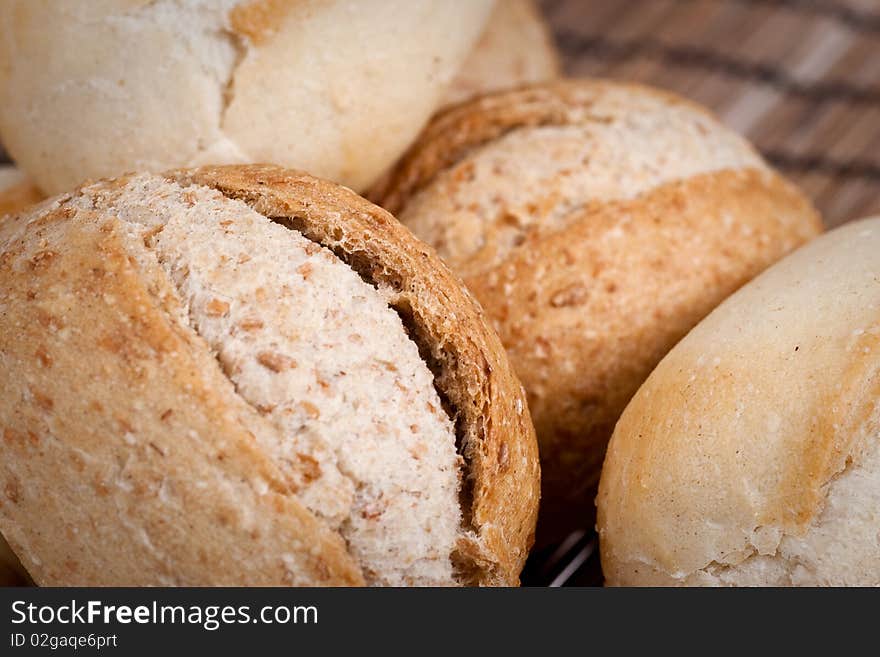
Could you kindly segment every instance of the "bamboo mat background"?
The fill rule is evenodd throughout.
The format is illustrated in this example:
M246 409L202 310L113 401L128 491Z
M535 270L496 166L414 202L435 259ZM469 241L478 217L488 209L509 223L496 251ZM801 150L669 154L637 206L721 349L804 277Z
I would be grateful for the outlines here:
M601 76L641 82L667 88L708 106L729 126L750 138L773 164L801 186L821 210L829 227L857 218L880 213L880 0L541 0L542 7L551 24L563 54L566 73L575 76Z

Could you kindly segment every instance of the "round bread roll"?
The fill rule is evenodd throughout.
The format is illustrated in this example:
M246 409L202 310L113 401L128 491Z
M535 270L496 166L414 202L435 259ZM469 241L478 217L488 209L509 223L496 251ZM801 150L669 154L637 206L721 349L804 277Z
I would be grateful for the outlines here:
M377 0L305 2L284 0L72 0L61 3L48 0L6 0L0 21L0 136L12 156L46 193L64 192L85 179L116 175L129 170L160 171L170 167L218 163L271 162L297 167L359 189L367 186L395 161L424 125L480 35L492 7L493 0Z
M443 100L442 105L456 104L485 93L556 79L561 73L560 58L549 27L534 0L498 0L482 36L462 67Z
M478 306L435 255L385 212L341 186L270 166L227 166L157 175L139 174L89 185L0 223L0 377L7 387L1 400L0 528L36 583L47 585L515 585L534 535L539 485L537 447L522 388Z
M770 169L745 141L716 122L705 110L680 98L639 86L585 80L561 82L484 97L437 117L374 197L430 245L462 276L492 319L527 390L541 450L543 487L539 539L553 540L572 528L593 523L593 499L606 444L623 408L663 355L721 300L780 257L820 232L820 220L804 196Z
M43 199L43 196L31 181L20 171L12 165L0 165L0 216L17 212Z
M630 403L617 426L605 462L597 501L603 570L609 585L833 585L880 586L880 217L846 225L801 248L725 301L668 354Z

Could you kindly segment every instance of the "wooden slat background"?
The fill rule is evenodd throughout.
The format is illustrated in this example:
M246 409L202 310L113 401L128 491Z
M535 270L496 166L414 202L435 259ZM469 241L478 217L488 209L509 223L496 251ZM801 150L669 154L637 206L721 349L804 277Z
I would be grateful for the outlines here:
M858 217L880 214L880 0L541 0L563 52L566 72L576 76L602 76L647 83L670 89L710 107L728 125L750 138L770 161L804 188L821 210L829 227Z

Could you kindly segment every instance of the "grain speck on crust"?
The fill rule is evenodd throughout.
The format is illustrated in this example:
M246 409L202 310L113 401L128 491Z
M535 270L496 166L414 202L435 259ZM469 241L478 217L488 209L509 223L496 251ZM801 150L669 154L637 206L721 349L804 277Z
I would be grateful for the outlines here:
M269 351L262 351L257 354L256 358L259 363L266 368L274 372L279 373L287 369L291 369L297 367L297 362L293 359L280 353Z
M229 304L226 302L215 298L210 300L206 306L206 315L213 317L220 317L227 314L229 311Z

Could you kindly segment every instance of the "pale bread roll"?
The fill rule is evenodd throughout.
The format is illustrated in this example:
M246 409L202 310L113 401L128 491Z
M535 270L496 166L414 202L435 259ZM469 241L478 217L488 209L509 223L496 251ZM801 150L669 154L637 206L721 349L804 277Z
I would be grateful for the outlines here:
M340 186L274 167L232 166L156 175L140 174L88 185L0 223L0 292L5 310L0 316L0 377L9 387L1 402L0 528L38 585L405 585L516 584L534 533L538 494L537 446L521 386L512 374L498 339L482 320L479 308L432 252L383 211Z
M880 217L845 225L799 249L729 298L687 335L656 368L626 409L611 440L599 490L598 515L603 570L609 585L791 585L880 586Z
M373 197L440 253L476 295L493 322L528 393L541 448L543 489L539 533L549 542L576 527L592 524L593 500L606 443L623 408L663 355L719 302L760 271L822 230L818 215L801 193L771 170L747 142L717 122L706 110L678 97L645 87L580 79L486 96L437 116Z
M484 32L462 67L442 101L443 106L459 103L481 94L556 79L561 73L560 58L550 28L534 0L497 0Z
M0 165L0 216L17 212L43 199L43 195L28 178L25 174L12 165Z
M3 0L0 28L0 133L11 156L47 194L61 192L85 180L136 170L161 171L168 167L218 163L272 162L300 168L358 189L366 187L400 155L436 108L441 97L481 33L493 0L330 0L319 2L284 0Z

